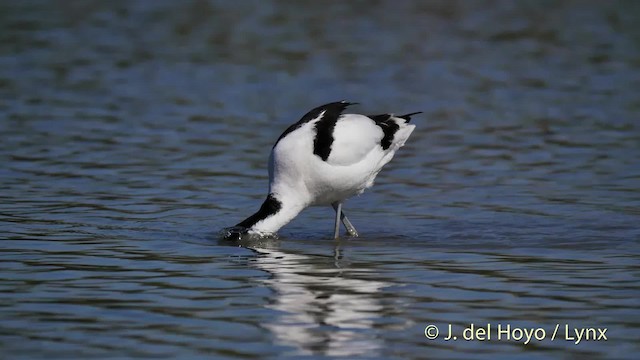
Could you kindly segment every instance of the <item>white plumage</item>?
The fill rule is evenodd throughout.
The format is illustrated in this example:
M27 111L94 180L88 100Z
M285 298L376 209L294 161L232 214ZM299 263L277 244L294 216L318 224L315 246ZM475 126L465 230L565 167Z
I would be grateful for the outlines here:
M238 224L233 228L235 232L264 235L274 233L293 219L306 207L316 205L332 205L336 210L336 227L333 236L338 237L339 223L341 219L350 235L357 236L357 231L341 211L342 202L346 199L359 194L372 185L376 176L385 164L390 161L395 153L406 141L416 126L409 124L411 114L396 116L388 114L370 116L342 113L351 103L343 101L323 105L310 111L298 122L287 129L278 140L272 149L269 161L269 194L258 212Z

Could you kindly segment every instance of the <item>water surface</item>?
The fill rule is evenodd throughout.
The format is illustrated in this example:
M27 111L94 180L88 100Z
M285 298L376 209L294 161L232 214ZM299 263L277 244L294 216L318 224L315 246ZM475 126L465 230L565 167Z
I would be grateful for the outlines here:
M290 1L256 2L24 1L0 4L0 350L3 358L363 358L372 359L469 358L632 358L640 349L640 267L640 131L638 127L640 76L640 7L634 2L404 2L305 4ZM231 243L219 239L218 231L255 212L266 192L268 151L281 132L313 106L342 99L358 102L365 113L425 111L414 119L417 130L367 193L346 203L346 210L362 237L332 241L332 209L309 209L282 230L280 239ZM529 342L501 339L444 341L448 324L460 334L471 324L545 329L546 338ZM607 340L579 342L550 338L556 324L575 328L607 328ZM431 323L441 329L439 339L427 340L423 330Z

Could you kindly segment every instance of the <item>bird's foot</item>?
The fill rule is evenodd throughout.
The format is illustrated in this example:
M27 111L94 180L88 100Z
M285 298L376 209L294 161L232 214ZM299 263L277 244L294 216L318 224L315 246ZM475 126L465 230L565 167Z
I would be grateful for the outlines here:
M354 229L346 229L348 235L352 237L357 237L359 236L358 232Z

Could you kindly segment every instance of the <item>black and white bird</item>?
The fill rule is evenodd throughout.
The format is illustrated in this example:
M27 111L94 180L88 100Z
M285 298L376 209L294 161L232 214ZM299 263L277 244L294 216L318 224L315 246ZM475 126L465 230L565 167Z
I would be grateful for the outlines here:
M383 114L370 116L357 114L343 114L347 106L357 104L341 101L323 105L309 111L302 119L285 130L272 148L269 160L269 191L266 199L258 211L232 228L234 232L262 235L272 235L293 219L306 207L318 205L332 205L336 212L334 238L338 238L341 220L350 236L358 236L356 229L342 211L342 205L345 200L359 194L373 185L374 179L381 170L392 158L397 150L404 145L416 126L409 123L412 116L421 112L397 116L390 114Z

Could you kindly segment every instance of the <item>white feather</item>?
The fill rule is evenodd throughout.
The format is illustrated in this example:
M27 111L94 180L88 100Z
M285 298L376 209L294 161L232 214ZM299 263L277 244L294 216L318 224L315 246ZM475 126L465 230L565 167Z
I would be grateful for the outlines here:
M380 146L380 142L384 135L382 129L370 118L363 115L355 114L345 114L341 116L336 124L333 136L334 140L331 149L331 153L326 162L332 165L351 165L356 163L365 158L367 154L375 148Z

